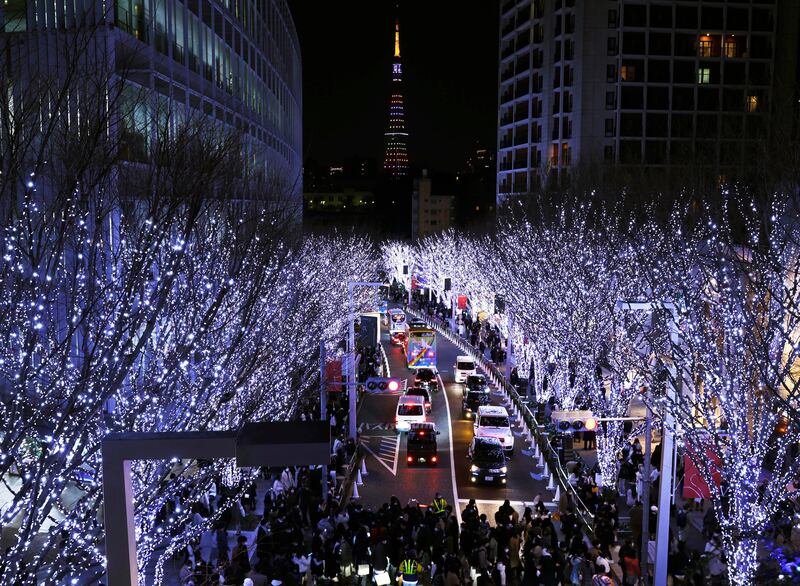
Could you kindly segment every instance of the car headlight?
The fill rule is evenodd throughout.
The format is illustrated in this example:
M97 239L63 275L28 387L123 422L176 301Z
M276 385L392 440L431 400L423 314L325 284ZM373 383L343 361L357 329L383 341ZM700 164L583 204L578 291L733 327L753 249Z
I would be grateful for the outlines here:
M472 465L470 469L470 470L472 473L476 473L480 470L479 469L476 465Z
M507 474L507 468L508 467L504 466L500 468L500 472L505 474L506 472Z

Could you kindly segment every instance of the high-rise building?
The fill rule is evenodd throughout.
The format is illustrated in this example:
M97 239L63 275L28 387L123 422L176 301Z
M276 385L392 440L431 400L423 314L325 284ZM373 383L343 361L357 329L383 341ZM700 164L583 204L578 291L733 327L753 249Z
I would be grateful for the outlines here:
M138 162L147 159L157 134L168 124L204 117L226 129L235 129L241 137L243 159L248 165L280 180L299 215L302 203L302 70L298 37L286 0L89 0L77 3L61 0L7 0L0 4L0 32L4 79L11 79L14 91L23 92L25 86L39 83L43 74L55 76L91 76L93 67L109 71L107 83L124 85L119 99L120 159ZM54 109L52 100L43 105L43 114L54 116L64 113ZM71 94L69 99L79 103L80 96Z
M394 53L392 67L392 89L389 110L388 126L385 135L384 171L392 178L406 177L408 170L407 135L405 124L404 102L402 87L402 67L400 49L400 43L399 20L395 23Z
M497 179L498 203L511 195L535 192L549 185L564 185L576 174L611 168L650 173L650 177L694 178L717 183L739 176L762 156L766 137L787 124L785 116L792 116L797 69L798 4L797 0L506 0L501 4Z

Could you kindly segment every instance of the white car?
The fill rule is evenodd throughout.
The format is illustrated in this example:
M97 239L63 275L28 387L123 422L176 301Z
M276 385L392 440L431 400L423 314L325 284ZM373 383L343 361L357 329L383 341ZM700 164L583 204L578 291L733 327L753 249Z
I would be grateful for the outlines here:
M396 411L395 424L395 428L397 432L409 432L412 423L422 423L426 421L425 401L423 397L415 395L404 395L399 398Z
M465 355L457 356L456 361L453 367L454 371L454 378L456 383L462 383L466 382L468 376L476 374L476 365L474 360L470 357Z
M513 454L514 446L514 437L511 430L509 417L505 408L498 406L479 406L474 426L474 433L476 437L490 437L497 438L503 446L504 451L509 454Z

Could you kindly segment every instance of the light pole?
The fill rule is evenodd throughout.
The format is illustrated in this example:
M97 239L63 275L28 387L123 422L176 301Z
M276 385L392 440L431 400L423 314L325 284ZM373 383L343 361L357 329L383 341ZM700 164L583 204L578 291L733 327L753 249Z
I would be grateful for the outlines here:
M348 365L347 382L349 414L349 437L355 441L357 434L356 416L357 406L357 394L355 360L355 337L354 324L355 316L353 302L353 292L355 287L380 287L384 284L380 282L356 282L348 281L348 303L349 321L348 344Z
M660 585L667 583L667 569L669 549L669 537L671 490L674 460L673 456L674 446L674 418L669 407L664 410L662 418L663 426L661 448L661 471L659 489L656 552L654 583ZM617 301L616 311L643 311L652 314L659 309L669 311L669 332L670 342L673 348L678 347L681 342L677 327L677 311L674 303L661 301L641 302L629 302ZM666 392L668 402L673 402L679 392L675 387L677 371L674 359L669 361L669 376ZM648 421L650 417L650 408L648 404ZM649 511L643 511L643 515L649 515ZM649 458L645 468L649 469ZM649 445L649 432L646 440Z

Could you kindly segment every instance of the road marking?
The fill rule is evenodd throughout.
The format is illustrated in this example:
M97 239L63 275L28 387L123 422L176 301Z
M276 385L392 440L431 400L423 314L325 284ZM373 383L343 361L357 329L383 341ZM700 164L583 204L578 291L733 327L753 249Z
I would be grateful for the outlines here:
M442 379L440 374L437 373L437 377L441 386L443 392L447 413L448 433L450 457L451 477L455 507L455 512L459 527L461 523L461 508L459 504L460 502L458 497L456 476L455 469L455 461L453 445L453 436L450 409L449 408L449 401L447 395L447 389Z
M390 422L380 422L376 423L366 422L361 422L358 427L358 432L360 433L372 431L392 431L394 423Z
M393 437L381 436L367 436L364 440L363 447L383 466L393 475L396 476L398 463L400 436L397 435ZM373 439L380 439L379 447L374 451L367 444Z

